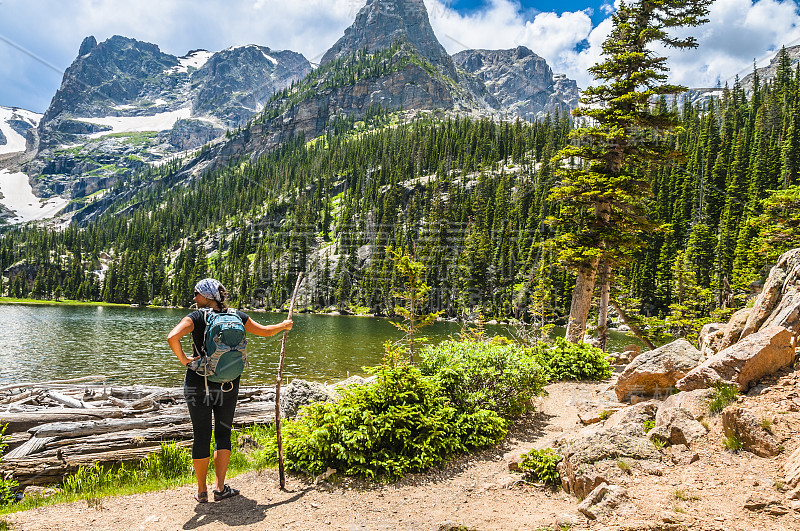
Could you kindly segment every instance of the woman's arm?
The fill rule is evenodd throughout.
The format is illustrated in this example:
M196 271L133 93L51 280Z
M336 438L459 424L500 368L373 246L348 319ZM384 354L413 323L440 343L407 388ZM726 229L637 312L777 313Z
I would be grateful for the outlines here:
M274 325L262 325L256 322L250 316L245 324L245 331L257 335L266 337L274 335L284 330L290 330L293 324L292 320L285 320L281 323Z
M184 317L172 330L168 335L167 340L170 347L182 364L186 365L200 356L190 358L184 353L180 342L181 338L187 334L192 332L194 328L194 322L188 317Z

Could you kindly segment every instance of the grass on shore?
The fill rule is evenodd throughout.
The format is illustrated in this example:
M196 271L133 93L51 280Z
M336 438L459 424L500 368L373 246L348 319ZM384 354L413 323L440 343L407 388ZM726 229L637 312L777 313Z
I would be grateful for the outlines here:
M0 506L0 516L45 506L84 500L90 507L102 507L102 498L137 494L170 489L196 483L191 466L191 451L174 443L162 442L162 449L137 466L106 469L99 467L83 467L76 473L64 479L57 493L48 497L40 496L27 497L18 503ZM235 477L244 473L272 468L273 458L265 454L266 439L275 436L275 425L255 425L232 432L232 452L227 477ZM214 488L215 476L212 460L208 475L209 490ZM0 531L4 529L5 522L0 519ZM187 503L195 502L189 497Z
M59 306L96 306L119 307L129 307L130 305L126 304L102 302L82 301L65 299L55 300L45 300L24 298L0 297L0 304L21 304L36 305Z

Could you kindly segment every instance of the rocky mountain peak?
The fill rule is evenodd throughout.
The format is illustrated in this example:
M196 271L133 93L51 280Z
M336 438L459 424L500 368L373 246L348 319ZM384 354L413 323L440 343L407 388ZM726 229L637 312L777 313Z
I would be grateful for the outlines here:
M487 89L499 102L505 111L529 119L541 118L557 109L561 111L574 109L578 104L579 91L576 83L563 75L555 74L545 60L526 47L518 46L517 48L502 50L465 50L452 56L456 65L467 72L474 75L484 83Z
M365 6L359 11L353 24L345 30L345 34L323 56L320 64L326 64L334 60L365 48L369 53L388 48L397 40L405 40L415 48L418 53L455 79L456 75L452 60L436 37L430 24L427 10L422 0L368 0Z
M94 36L87 36L82 42L79 51L79 56L83 56L89 53L97 46L97 42Z

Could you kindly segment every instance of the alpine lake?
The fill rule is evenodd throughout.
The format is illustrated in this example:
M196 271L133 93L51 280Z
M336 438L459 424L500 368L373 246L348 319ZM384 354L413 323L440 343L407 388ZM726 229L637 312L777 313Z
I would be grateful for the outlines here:
M13 384L75 378L93 375L104 375L108 384L123 385L142 384L181 387L185 371L167 345L166 335L189 311L185 309L89 306L58 306L15 304L2 304L0 308L0 361L0 384ZM294 326L287 339L283 376L289 381L295 378L331 383L355 374L365 375L363 367L376 366L382 361L385 340L397 341L403 335L385 318L295 313ZM242 381L243 385L274 384L279 362L282 333L266 338L248 334L248 364ZM423 333L436 343L462 332L462 323L439 322L424 329ZM621 350L625 345L638 342L635 338L612 330L609 339L610 350ZM286 317L285 313L249 312L250 316L263 325L279 323ZM501 325L485 325L486 334L513 337L513 326ZM184 351L191 352L191 334L182 339ZM564 334L564 328L554 330L554 334Z

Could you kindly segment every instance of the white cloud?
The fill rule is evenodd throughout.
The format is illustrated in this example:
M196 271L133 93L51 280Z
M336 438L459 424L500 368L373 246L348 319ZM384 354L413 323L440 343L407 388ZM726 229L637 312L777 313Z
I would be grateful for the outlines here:
M194 0L138 0L132 3L115 0L75 0L67 3L44 0L6 0L0 3L0 35L13 41L63 70L73 61L83 37L93 34L100 42L116 33L157 44L166 52L180 56L197 47L215 51L235 45L255 43L278 49L292 49L316 61L341 35L367 0L230 0L226 2L198 2ZM593 82L586 69L599 59L601 46L611 27L610 17L593 28L589 10L559 13L525 11L518 0L490 0L482 9L462 15L449 7L451 0L425 0L435 33L450 54L466 48L512 48L523 44L545 58L556 72L562 72L577 80L582 88ZM699 50L684 52L668 50L673 80L691 86L710 85L749 71L753 58L760 58L800 39L800 20L794 0L717 0L711 7L710 24L691 30L701 44ZM16 105L43 112L60 83L60 75L30 57L0 41L0 105ZM589 0L602 13L612 12L612 0Z

